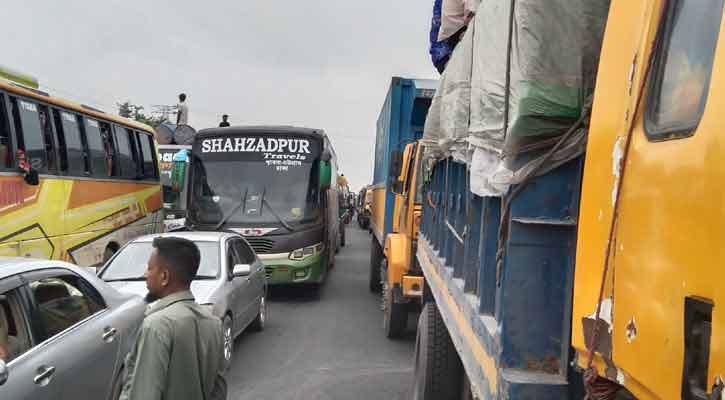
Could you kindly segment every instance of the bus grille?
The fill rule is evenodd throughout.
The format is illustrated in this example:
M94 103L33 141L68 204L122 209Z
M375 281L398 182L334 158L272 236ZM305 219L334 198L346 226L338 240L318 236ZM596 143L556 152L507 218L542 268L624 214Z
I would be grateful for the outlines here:
M247 237L246 239L247 241L257 254L264 254L269 253L272 249L274 245L274 241L270 239L265 238L253 237Z

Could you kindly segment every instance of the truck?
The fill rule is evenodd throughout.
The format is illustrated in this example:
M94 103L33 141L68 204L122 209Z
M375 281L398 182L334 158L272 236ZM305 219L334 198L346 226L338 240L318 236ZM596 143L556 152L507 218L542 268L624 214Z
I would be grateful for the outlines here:
M265 265L268 285L302 285L318 289L325 281L334 264L335 254L340 246L338 201L337 172L337 160L333 146L324 130L286 126L244 126L200 130L193 139L188 179L186 230L230 230L243 235Z
M383 324L386 337L399 338L405 331L409 312L414 311L419 307L422 291L422 273L413 262L412 252L415 246L415 227L413 214L417 206L415 192L409 188L408 171L413 172L413 158L417 154L415 144L422 136L425 119L435 91L436 81L394 77L388 90L377 124L375 155L374 182L366 191L372 197L370 227L372 233L369 275L369 288L372 292L381 293L383 305Z
M723 2L595 0L546 2L483 2L443 73L440 91L449 97L435 97L426 121L422 223L415 256L425 278L414 360L413 399L723 399L725 369L725 315L721 307L725 294L716 276L725 259L720 249L723 236L722 184L707 184L722 176L720 140L725 123L719 117L723 80ZM474 89L457 93L446 82Z
M372 198L372 192L367 190L370 188L366 186L359 191L357 198L357 221L360 228L364 230L369 230L370 219Z

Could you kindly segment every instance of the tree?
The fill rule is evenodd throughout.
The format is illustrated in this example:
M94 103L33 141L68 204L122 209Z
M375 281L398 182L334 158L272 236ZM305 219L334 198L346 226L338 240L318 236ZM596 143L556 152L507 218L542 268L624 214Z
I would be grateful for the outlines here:
M145 107L134 104L129 101L126 101L122 103L117 103L118 109L118 114L123 117L127 118L155 127L160 124L171 122L163 116L146 115L143 111Z

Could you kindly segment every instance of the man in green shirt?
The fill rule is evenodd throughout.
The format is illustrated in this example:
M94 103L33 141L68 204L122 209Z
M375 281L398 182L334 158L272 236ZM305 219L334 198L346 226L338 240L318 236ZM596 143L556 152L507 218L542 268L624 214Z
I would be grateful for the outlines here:
M147 270L144 274L149 292L146 299L151 303L148 307L135 345L127 359L125 378L120 400L214 400L226 397L226 384L220 374L223 367L223 348L221 322L207 310L196 303L190 289L190 285L197 272L200 259L200 252L194 243L186 239L174 237L159 237L153 240L154 250L148 261Z

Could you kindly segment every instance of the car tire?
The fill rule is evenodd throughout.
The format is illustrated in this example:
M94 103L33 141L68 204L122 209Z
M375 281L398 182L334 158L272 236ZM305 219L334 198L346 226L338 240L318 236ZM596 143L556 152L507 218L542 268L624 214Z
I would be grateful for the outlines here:
M415 347L413 392L411 398L415 400L458 400L462 392L463 369L460 360L444 323L435 304L428 302L420 314Z
M383 252L376 238L373 235L371 242L370 266L369 269L369 288L371 292L376 293L381 293L381 264L383 257Z
M227 314L224 317L222 321L223 348L224 360L224 370L227 371L230 369L233 359L234 345L233 326L233 322L231 316Z
M407 311L407 304L402 304L395 301L396 297L398 297L400 290L397 288L389 288L387 284L383 284L383 289L383 326L387 338L392 339L397 339L403 336L407 325L408 312Z
M254 321L250 325L249 330L256 332L260 332L264 330L267 318L267 310L266 295L263 295L260 300L260 304L259 311Z

